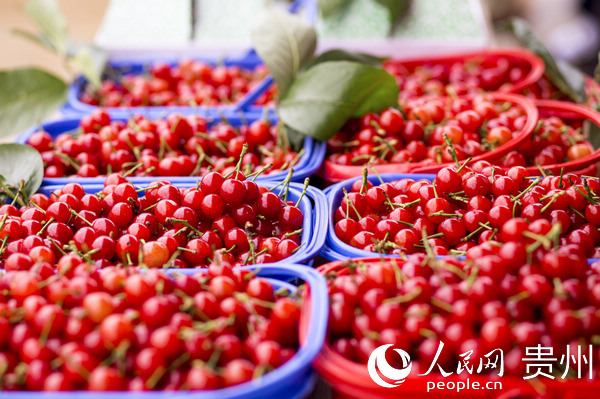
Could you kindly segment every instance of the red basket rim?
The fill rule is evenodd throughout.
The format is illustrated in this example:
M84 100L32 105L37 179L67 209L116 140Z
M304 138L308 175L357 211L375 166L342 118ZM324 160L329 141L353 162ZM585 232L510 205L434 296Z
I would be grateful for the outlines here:
M402 386L394 390L381 388L374 383L369 376L366 366L349 360L338 354L334 351L326 340L320 353L313 363L315 369L336 391L356 397L368 399L373 398L396 398L417 393L426 393L422 389L422 383L429 381L458 381L463 379L464 375L459 378L455 376L445 378L438 375L423 377L412 377L407 379ZM464 394L484 397L503 397L512 391L521 395L537 393L533 386L521 378L505 376L498 379L502 384L502 390L494 391L468 391ZM548 380L538 381L548 390L561 390L563 395L568 391L584 389L600 390L600 382L574 379L569 381L559 380ZM316 269L323 274L333 271L347 270L344 266L344 261L334 261L321 266ZM484 384L492 380L480 375L468 375L469 381L477 381ZM382 258L370 257L354 259L366 262L376 262L390 258ZM437 396L451 397L455 391L443 392L439 391ZM309 294L304 301L308 303L311 299ZM392 258L396 261L403 261L400 259ZM558 397L562 397L559 393Z
M417 66L413 64L423 64L427 62L437 62L441 63L448 62L463 61L468 58L481 57L510 57L519 59L529 64L530 68L529 72L519 81L515 84L508 84L500 88L499 91L516 93L533 84L543 76L545 69L545 65L543 60L533 53L525 49L516 47L508 47L506 48L501 48L464 52L442 55L438 55L418 57L403 59L389 59L384 62L384 66L391 64L395 64Z
M600 113L586 106L569 102L554 100L535 100L534 102L540 113L558 114L559 118L572 119L582 119L589 120L600 127ZM563 168L565 172L575 172L589 169L595 166L594 164L600 161L600 147L585 157L576 160L545 166L542 169L549 170L554 174L559 174ZM529 173L533 175L539 175L538 167L530 166L526 168Z
M521 95L511 93L497 92L492 92L484 94L493 101L507 102L511 102L523 108L526 114L526 121L524 126L520 133L505 144L493 150L473 158L472 161L487 160L491 158L501 157L519 145L533 134L538 118L538 111L533 101ZM355 166L341 165L325 160L318 174L326 180L335 182L345 180L349 178L360 176L365 165ZM442 163L424 166L420 163L389 163L375 166L378 173L434 173L447 166L452 165L451 163Z

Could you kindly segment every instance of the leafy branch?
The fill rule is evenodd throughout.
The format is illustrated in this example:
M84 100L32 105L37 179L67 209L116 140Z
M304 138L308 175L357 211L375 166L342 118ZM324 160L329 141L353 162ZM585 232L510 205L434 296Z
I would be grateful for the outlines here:
M10 136L23 130L46 118L66 101L68 89L68 83L48 72L38 68L21 68L12 70L0 71L0 137ZM15 35L28 40L54 53L63 60L65 67L71 75L76 72L82 73L92 85L99 87L101 80L101 74L106 63L106 54L94 45L78 43L69 38L66 20L56 0L29 0L24 7L24 12L34 23L37 30L33 32L16 28L12 30Z
M333 50L314 58L317 41L315 29L299 17L272 8L265 11L252 33L253 45L273 76L280 92L279 113L281 121L286 125L289 142L300 144L303 135L308 135L320 140L325 141L332 137L351 117L357 117L367 112L375 112L397 104L399 90L395 78L381 67L382 59L365 54L348 52L341 50Z

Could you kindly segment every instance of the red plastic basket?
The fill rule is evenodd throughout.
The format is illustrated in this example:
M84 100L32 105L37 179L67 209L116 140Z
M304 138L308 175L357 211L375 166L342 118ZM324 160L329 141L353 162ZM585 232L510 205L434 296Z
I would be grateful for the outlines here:
M589 121L600 126L600 113L586 106L563 101L551 100L536 100L535 105L537 106L540 118L545 118L553 116L559 117L566 122L573 121L579 122L584 121ZM596 175L600 161L600 147L587 156L576 160L545 166L542 169L547 170L556 175L560 174L562 170L580 175L587 175L592 176ZM540 175L539 169L533 165L526 168L531 176ZM415 173L427 173L432 170L428 168L419 168L412 171ZM500 157L491 158L486 159L493 163L497 163Z
M501 49L493 49L481 51L461 53L449 55L428 57L423 57L399 60L395 59L389 60L384 63L385 68L400 66L411 72L418 67L428 65L451 65L458 62L466 63L472 61L480 62L483 64L491 64L502 58L507 59L511 66L518 65L524 67L526 73L519 80L512 84L505 84L497 90L502 91L516 93L530 86L540 79L543 75L545 67L543 60L534 54L522 48L505 48Z
M487 93L491 101L510 102L525 109L527 120L521 132L515 137L507 143L491 151L473 158L473 161L493 159L504 155L513 150L530 137L534 131L538 117L538 111L533 101L519 95L499 92ZM354 177L360 176L365 165L357 166L340 165L326 160L318 174L329 182L339 182ZM434 173L438 171L442 168L449 165L448 163L442 163L424 166L422 163L388 163L390 164L377 165L376 169L378 173Z
M402 385L396 388L383 388L373 382L368 373L366 365L357 363L349 360L336 353L326 341L320 353L315 360L313 364L316 370L327 383L331 385L334 391L334 399L367 399L410 398L424 395L428 398L446 398L451 397L505 399L528 398L580 398L589 397L600 392L600 382L585 380L571 380L567 381L546 379L537 381L535 385L517 377L500 377L497 381L502 382L502 390L465 390L459 393L453 390L433 390L427 393L427 382L452 382L465 381L466 375L444 377L434 374L421 377L411 374ZM337 261L320 266L317 270L325 275L330 272L335 272L340 275L347 274L348 269L344 267L344 261ZM468 375L470 382L479 382L482 387L493 379L478 375ZM381 261L381 258L364 258L358 259L366 263ZM544 392L539 392L540 387Z
M600 126L600 113L586 106L576 104L567 102L552 100L537 100L536 103L541 118L542 117L556 116L566 121L589 121ZM546 166L543 168L549 170L554 174L559 174L563 168L565 172L580 171L585 170L586 174L591 167L595 170L590 174L595 175L597 165L600 161L600 147L586 157L572 161ZM539 174L537 167L527 167L531 175Z

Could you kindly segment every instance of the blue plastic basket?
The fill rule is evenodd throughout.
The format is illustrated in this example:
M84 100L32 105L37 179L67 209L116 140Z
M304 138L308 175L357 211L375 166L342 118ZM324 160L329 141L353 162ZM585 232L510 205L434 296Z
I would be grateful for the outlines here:
M305 137L303 147L304 153L294 168L293 181L302 182L305 178L313 175L319 168L325 156L326 143L317 141L310 137ZM60 134L74 130L78 128L81 118L74 118L42 123L41 128L49 133L53 138ZM103 183L105 177L89 178L71 176L59 178L44 178L41 185L63 185L73 181L85 184ZM128 179L135 184L148 183L158 178L162 178L174 182L188 183L197 181L199 177L189 176L162 176L136 177L132 176ZM261 113L231 113L223 116L235 127L263 118ZM287 175L289 171L285 170L259 176L256 181L282 181ZM39 125L21 133L14 141L18 143L26 144L31 135L40 129ZM219 120L218 116L200 113L198 114L214 122ZM114 117L113 120L121 120L126 121L128 117ZM269 119L274 125L277 121L273 114Z
M292 263L303 264L310 264L315 256L319 254L323 247L326 239L327 223L328 217L327 204L327 200L323 192L313 187L308 187L307 192L298 205L304 216L301 240L301 247L291 256L281 261L273 263L273 265L280 265ZM304 185L297 183L290 183L290 187L288 195L288 200L297 201L300 197ZM38 192L48 196L55 190L62 188L64 185L47 185L40 188ZM94 193L101 192L103 188L103 184L87 184L83 186L86 193ZM175 186L184 188L191 187L196 187L197 182L191 183L176 183ZM275 187L277 183L271 182L257 182L262 186L269 188ZM278 187L274 190L277 194Z
M184 106L136 107L125 108L119 107L106 107L111 115L125 117L132 112L143 114L150 117L159 117L171 112L179 112L185 114L196 113L200 110L204 112L210 112L214 113L240 110L262 112L264 107L254 105L256 101L273 83L272 75L268 75L235 104L214 106L210 107L204 106L196 107ZM66 105L61 110L64 115L88 114L98 107L80 102L79 97L87 84L87 80L83 76L79 76L69 89ZM149 66L157 62L164 62L174 66L178 59L168 58L160 58L149 56L146 60L142 59L113 61L109 62L109 67L117 73L140 74L147 70ZM304 18L309 24L315 25L318 15L318 5L316 0L294 0L288 7L288 12L295 13L304 12ZM241 55L228 57L218 63L228 66L238 66L245 69L253 69L263 62L252 48ZM216 59L199 58L198 60L203 61L211 65L217 65Z
M104 107L112 116L125 117L133 113L145 115L149 117L159 117L168 113L177 112L184 114L191 114L201 112L216 113L239 108L234 104L226 104L228 105L208 106L148 106L126 107ZM161 62L174 66L178 63L178 59L168 58L148 57L148 59L109 61L108 68L118 75L131 74L139 75L147 72L152 65ZM81 102L79 98L88 83L84 77L80 75L69 88L66 106L61 110L66 114L77 114L82 115L89 114L100 107ZM237 66L244 69L253 69L262 64L260 58L254 54L246 54L241 56L230 57L218 62L213 59L196 59L213 66L219 63L226 66ZM262 107L252 105L268 87L263 87L259 85L255 87L238 102L246 105L249 101L245 97L250 96L254 99L248 107L243 109L261 111Z
M326 189L329 217L326 244L320 255L329 261L343 260L349 258L360 258L377 256L374 253L353 247L343 242L336 236L334 227L335 225L333 218L336 210L344 197L343 188L349 191L352 185L355 181L363 179L360 177L349 179L331 186ZM426 180L433 181L436 175L424 174L381 174L380 176L383 182L390 182L406 178L417 180ZM371 175L367 179L376 186L381 183L378 177ZM386 254L385 257L399 257L399 255Z
M298 351L288 362L257 379L235 386L212 391L169 392L161 391L139 392L114 392L99 393L81 391L49 393L27 391L19 392L3 392L1 396L7 399L30 399L42 397L52 399L92 399L115 398L166 399L244 399L280 398L299 399L306 397L312 390L318 378L310 365L320 351L325 338L328 318L328 292L325 280L322 275L313 269L293 264L284 266L265 265L244 267L243 269L252 270L259 269L258 276L268 278L276 289L285 287L295 292L296 287L278 279L281 275L288 279L300 279L309 284L311 297L310 308L303 308L303 312L309 311L308 329ZM192 274L197 273L198 269L171 269L166 273Z

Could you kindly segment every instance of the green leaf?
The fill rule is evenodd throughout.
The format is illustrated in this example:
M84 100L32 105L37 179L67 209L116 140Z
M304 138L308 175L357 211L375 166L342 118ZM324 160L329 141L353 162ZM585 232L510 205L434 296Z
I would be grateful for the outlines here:
M318 0L319 9L322 15L326 18L338 11L341 7L347 4L349 0Z
M349 61L332 61L319 64L298 76L280 103L279 115L284 123L295 130L323 141L332 137L346 122L350 117L359 117L368 112L377 112L387 107L397 105L399 91L395 78L383 69L373 67Z
M390 22L390 31L393 31L396 25L406 14L410 7L411 0L374 0L378 3L388 9L388 11Z
M104 51L97 47L91 46L80 45L77 51L73 55L69 55L69 62L76 67L79 72L84 75L87 80L91 83L94 88L99 88L101 83L101 77L107 61L107 57Z
M600 148L600 127L597 125L589 121L585 121L583 129L586 137L594 149Z
M354 52L338 49L334 49L321 54L311 61L311 63L306 67L308 68L321 63L331 61L352 61L376 67L380 67L382 63L386 58L374 56L366 53Z
M20 36L51 51L55 51L55 49L51 42L47 38L46 36L33 33L17 28L11 30L12 34L17 35L15 36Z
M47 117L65 102L68 89L67 84L59 78L42 70L35 68L26 68L4 71L0 71L0 137L16 134L34 125Z
M31 0L26 3L24 9L25 13L32 19L42 33L54 47L59 54L65 54L68 40L67 25L66 20L56 0Z
M300 70L313 56L316 46L316 33L313 27L304 21L301 17L287 13L276 8L269 8L262 15L251 33L252 41L257 52L273 76L278 86L280 96L284 94L291 83Z
M42 158L38 151L27 145L12 143L0 144L0 175L4 184L10 184L19 187L21 180L25 181L24 187L25 191L29 196L35 193L41 185L44 171Z
M306 136L302 133L294 129L287 125L284 125L283 127L287 136L288 141L291 147L295 151L299 151L302 147Z
M89 53L89 57L94 68L98 73L99 80L106 68L108 60L108 56L105 51L101 48L95 45L87 43L75 41L71 40L67 46L67 57L73 58L83 51Z
M507 24L508 28L524 46L538 55L545 62L545 74L556 87L563 93L571 98L574 102L581 102L584 98L584 77L581 72L572 67L567 67L563 64L557 63L546 47L530 28L525 20L518 18L511 18Z
M579 98L579 102L583 102L585 97L585 75L578 69L567 62L560 60L556 60L559 71L566 83L568 87L573 88L577 93L577 98ZM576 98L571 97L576 101Z

